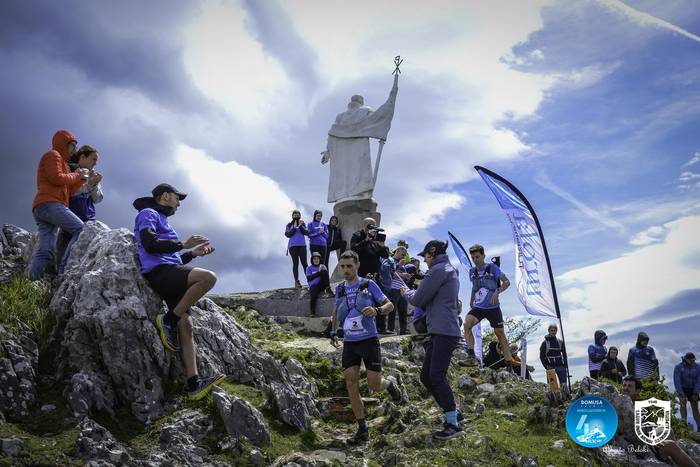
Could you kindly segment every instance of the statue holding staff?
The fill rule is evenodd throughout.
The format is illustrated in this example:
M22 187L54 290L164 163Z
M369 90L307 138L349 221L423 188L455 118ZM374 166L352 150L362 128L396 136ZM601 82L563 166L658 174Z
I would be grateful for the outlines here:
M330 163L330 173L328 195L328 202L332 203L355 199L371 199L376 181L382 149L391 126L398 89L399 66L402 61L398 55L394 61L395 66L393 86L386 102L375 111L370 107L364 105L364 98L360 95L353 95L346 111L337 115L335 122L329 130L326 150L322 152L321 164ZM379 148L374 171L371 165L370 138L379 139Z

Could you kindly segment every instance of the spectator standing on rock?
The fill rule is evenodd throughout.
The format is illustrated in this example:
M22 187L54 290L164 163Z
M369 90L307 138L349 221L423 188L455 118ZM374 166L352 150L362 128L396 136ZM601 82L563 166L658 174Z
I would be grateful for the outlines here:
M356 252L359 258L360 264L359 276L365 278L370 274L374 277L378 274L380 265L381 258L388 258L389 254L388 249L384 248L376 239L377 233L384 229L377 228L375 219L369 218L365 218L362 223L362 229L353 234L351 240L351 250Z
M341 254L347 249L347 242L342 237L342 232L339 226L339 221L337 216L334 215L329 218L328 229L327 246L324 264L328 267L329 263L330 253L337 250Z
M322 263L326 264L324 261L326 257L328 234L328 226L322 221L323 213L319 210L315 210L313 216L313 220L307 227L311 253L317 252L321 254Z
M37 192L33 202L32 211L38 230L37 248L29 268L29 279L38 280L44 273L49 262L55 258L55 251L58 231L59 227L70 235L70 239L65 249L63 257L58 266L58 273L62 273L72 247L83 228L84 222L68 208L70 197L78 192L88 178L90 172L86 169L79 169L75 172L71 173L68 162L75 152L77 145L77 138L70 132L66 130L58 130L52 138L52 149L45 153L39 161L37 172Z
M91 146L87 145L83 145L70 159L69 166L73 172L79 169L86 169L89 171L87 179L78 192L70 197L69 202L69 209L79 218L84 222L95 220L96 216L95 204L100 203L103 199L103 194L101 185L102 175L93 169L96 164L99 156L97 150ZM61 229L58 236L56 251L56 262L60 263L66 247L70 241L71 236L68 232Z
M594 334L594 344L588 345L588 364L590 376L592 378L598 380L601 366L603 361L606 357L607 353L607 349L604 345L608 338L605 332L601 330L596 330Z
M548 333L545 337L540 347L540 360L545 370L554 369L557 375L560 385L563 386L567 384L567 356L564 343L561 339L557 338L558 326L553 323L548 326Z
M300 288L302 287L299 281L299 261L305 272L308 267L307 258L307 250L305 237L309 233L305 223L301 218L301 212L295 209L292 213L292 221L286 225L285 235L288 239L288 253L291 257L293 264L293 275L295 282L295 287Z
M680 402L680 410L681 418L687 425L687 402L690 401L691 410L698 429L700 430L700 412L698 406L698 402L700 390L700 366L696 361L695 355L690 351L684 355L681 362L674 367L674 384L675 390Z
M316 308L319 295L329 287L329 276L327 267L322 262L321 252L314 252L311 256L311 265L309 265L305 272L309 287L310 297L310 316L316 316Z
M618 358L618 351L617 347L611 346L608 351L606 358L601 365L599 376L601 378L605 378L618 383L623 383L623 377L628 373L623 363Z
M504 362L507 367L512 367L512 360L508 340L504 330L503 314L500 308L499 299L500 294L510 286L509 280L496 264L491 262L485 264L485 255L483 246L476 244L469 248L469 253L475 266L470 269L469 276L472 286L470 302L471 309L464 320L464 336L468 346L469 363L473 365L477 364L474 350L475 340L471 329L482 320L487 319L499 341L504 357Z
M354 414L358 422L358 430L354 436L346 441L350 445L358 445L368 441L368 433L363 402L359 390L360 366L363 362L367 372L367 384L371 391L387 390L395 401L403 401L403 396L393 377L381 378L381 350L374 319L377 314L386 315L392 311L393 306L374 281L357 275L360 266L358 254L353 251L346 251L340 256L339 267L345 281L336 287L335 304L332 315L331 344L338 348L337 330L339 325L343 327L344 337L342 364L346 385Z
M405 286L401 288L401 292L411 304L425 310L427 329L430 339L426 345L426 352L420 376L421 381L435 399L445 415L443 429L432 433L433 438L443 440L452 438L460 433L454 395L447 379L447 373L453 353L461 337L457 308L459 289L459 280L457 271L450 262L446 252L448 244L444 241L430 240L419 255L423 257L429 269L417 290L410 290Z
M181 243L176 232L169 224L168 217L173 215L187 195L166 183L156 186L152 191L152 196L139 198L134 201L133 206L140 213L136 216L134 233L136 238L141 265L141 273L157 294L167 303L168 313L156 316L156 327L165 349L172 352L178 351L178 333L182 347L182 356L186 379L186 389L190 398L194 400L200 399L215 386L225 379L225 375L219 374L206 378L200 378L197 372L196 352L190 308L216 284L216 276L212 271L186 265L195 257L208 255L214 251L207 238L196 234ZM184 249L189 251L177 254Z
M379 276L382 291L384 292L393 304L394 308L388 317L380 316L377 317L377 326L379 334L385 334L390 335L394 333L396 313L399 307L399 299L401 298L400 289L404 284L397 276L397 269L406 253L405 247L398 247L394 250L394 254L388 258L382 260ZM404 315L403 328L405 328L405 317Z
M653 347L649 346L649 336L644 332L639 332L635 347L631 348L628 353L627 366L630 375L640 379L648 377L658 379L659 375L659 365Z

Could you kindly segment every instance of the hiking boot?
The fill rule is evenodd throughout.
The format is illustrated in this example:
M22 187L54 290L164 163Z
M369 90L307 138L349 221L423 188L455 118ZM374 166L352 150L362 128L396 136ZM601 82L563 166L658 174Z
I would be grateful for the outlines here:
M178 331L171 326L165 323L163 319L164 315L161 314L156 317L155 323L161 340L164 346L167 350L171 352L175 352L180 350L178 342L177 332Z
M368 430L363 430L359 429L354 436L346 440L346 443L351 446L357 446L366 443L368 440Z
M226 376L223 374L219 374L206 378L198 378L194 389L188 391L188 395L191 400L199 400L203 398L213 387L218 385L226 379Z
M391 376L387 376L386 379L390 383L387 388L387 391L391 396L394 401L398 403L404 403L404 397L395 377Z
M294 287L297 289L303 288L302 287L302 286L300 282L301 281L296 280L295 283Z
M444 423L443 429L439 431L434 432L432 435L433 438L439 440L447 440L459 435L462 431L460 428L455 426L448 423Z

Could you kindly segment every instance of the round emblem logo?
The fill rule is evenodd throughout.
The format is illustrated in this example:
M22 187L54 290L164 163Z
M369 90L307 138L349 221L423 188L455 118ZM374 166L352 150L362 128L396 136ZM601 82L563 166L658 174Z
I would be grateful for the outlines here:
M605 399L599 396L585 396L574 401L568 409L566 417L566 430L572 440L583 447L592 448L598 448L608 443L616 433L618 425L618 419L617 414L613 406Z

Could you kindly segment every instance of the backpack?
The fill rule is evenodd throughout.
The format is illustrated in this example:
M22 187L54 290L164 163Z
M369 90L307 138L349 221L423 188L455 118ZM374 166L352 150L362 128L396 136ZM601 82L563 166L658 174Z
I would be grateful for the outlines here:
M496 290L499 285L499 279L494 277L493 278L492 266L495 262L487 263L484 272L484 274L480 277L478 273L478 269L474 266L471 271L470 278L473 284L473 289L477 290L484 287L490 290ZM495 288L492 289L483 285L489 277L492 277L495 282Z

